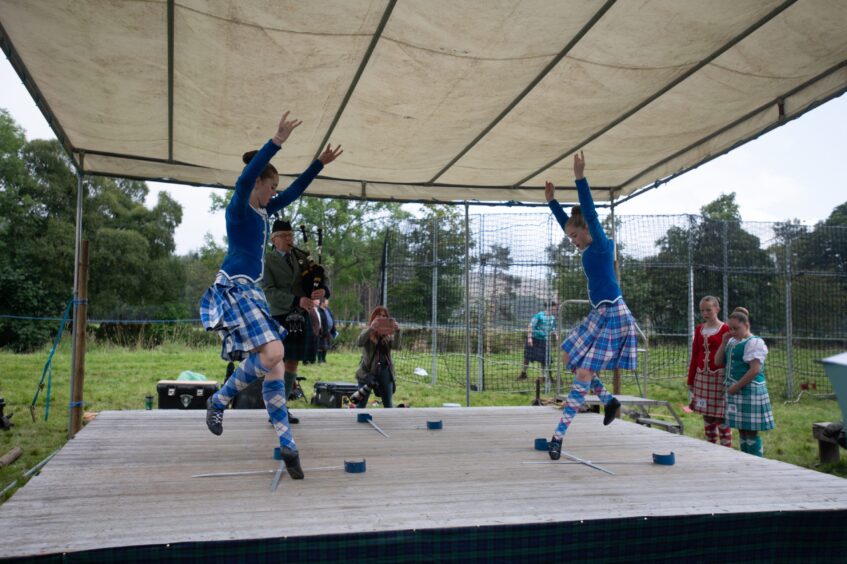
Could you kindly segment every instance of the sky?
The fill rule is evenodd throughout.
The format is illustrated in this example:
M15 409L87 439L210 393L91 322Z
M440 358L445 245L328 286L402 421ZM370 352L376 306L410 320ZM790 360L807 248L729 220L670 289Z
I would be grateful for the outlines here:
M847 94L837 98L735 150L621 205L615 212L625 215L699 213L701 207L725 193L734 192L744 221L782 221L795 218L810 224L826 219L835 207L847 201L847 134ZM207 232L219 243L223 241L225 226L223 212L209 213L210 193L221 193L218 189L149 182L150 191L146 204L154 206L161 191L165 191L183 206L183 222L175 231L176 253L183 254L202 247ZM0 62L0 108L5 108L24 130L28 139L51 139L55 136L5 56ZM516 213L522 208L495 208L487 206L471 206L470 213ZM409 204L408 209L414 213L420 207ZM585 175L590 179L590 157Z

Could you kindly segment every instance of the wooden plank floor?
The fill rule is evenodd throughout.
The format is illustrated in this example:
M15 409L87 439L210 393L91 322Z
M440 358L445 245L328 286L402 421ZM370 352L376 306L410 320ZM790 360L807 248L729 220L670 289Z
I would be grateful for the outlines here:
M386 439L366 424L356 423L356 412L344 410L298 410L302 423L294 428L308 478L294 482L285 475L276 493L270 493L271 475L230 478L191 478L193 474L276 469L271 452L277 441L263 410L226 412L222 437L209 434L201 411L138 411L102 412L35 477L0 508L0 556L8 557L122 546L356 532L580 520L618 517L847 509L847 480L623 421L604 427L600 415L580 414L566 437L565 450L615 471L614 477L581 465L527 464L523 462L549 460L546 453L533 450L534 437L549 437L559 413L548 407L371 410L375 422L392 436ZM309 472L310 468L338 466L355 457L368 459L366 474L347 474L341 469ZM653 465L652 453L676 452L676 466ZM426 431L426 419L443 419L443 431Z

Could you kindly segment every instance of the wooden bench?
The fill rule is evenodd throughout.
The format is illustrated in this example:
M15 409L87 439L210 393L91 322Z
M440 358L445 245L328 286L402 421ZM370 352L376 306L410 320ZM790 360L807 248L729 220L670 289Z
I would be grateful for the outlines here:
M663 429L672 433L683 434L684 430L683 423L673 408L670 402L663 400L658 400L633 396L621 395L616 397L620 402L622 406L622 410L627 407L632 408L633 413L629 414L634 417L635 422L650 427L658 427ZM649 408L660 407L666 409L675 421L671 421L651 418L647 410L648 406ZM600 407L602 403L596 395L589 394L585 396L585 404L587 408L599 413ZM557 396L564 401L568 397L565 395Z
M828 422L813 423L813 436L818 442L819 456L821 463L831 463L838 462L840 456L838 443L835 439L826 435L824 431L830 423Z

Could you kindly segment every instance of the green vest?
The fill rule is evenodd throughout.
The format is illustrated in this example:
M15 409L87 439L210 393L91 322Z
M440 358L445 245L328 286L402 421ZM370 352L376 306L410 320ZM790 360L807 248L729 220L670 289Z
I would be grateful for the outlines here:
M738 382L750 368L750 364L743 360L744 352L746 345L750 340L759 337L751 336L737 343L730 349L728 348L726 352L727 360L727 367L726 374L728 379ZM760 373L752 380L756 382L761 382L765 380L765 364L763 361Z

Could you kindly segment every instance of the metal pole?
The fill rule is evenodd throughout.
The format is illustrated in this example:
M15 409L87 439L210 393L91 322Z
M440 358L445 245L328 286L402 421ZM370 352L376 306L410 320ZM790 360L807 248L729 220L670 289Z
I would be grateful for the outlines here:
M723 221L723 228L722 240L723 250L723 309L722 307L724 322L728 321L728 316L730 312L728 300L729 300L729 292L728 271L729 267L728 262L728 221Z
M613 257L615 273L616 278L619 285L621 280L617 249L617 240L615 214L614 189L609 189L610 205L611 230L613 245ZM617 368L613 370L613 392L616 396L621 394L621 370Z
M432 222L432 261L433 265L432 274L432 283L431 342L432 354L431 363L431 384L435 386L437 379L437 339L438 317L438 255L437 248L438 240L437 233L438 229L437 216L434 216Z
M485 352L484 343L485 311L486 307L485 300L485 261L481 260L479 266L479 273L478 296L477 300L478 310L477 347L477 391L484 391L484 374ZM480 249L483 245L482 237L484 232L484 216L480 216L479 241Z
M85 153L80 153L79 158L79 167L77 171L77 191L75 237L74 278L73 295L73 319L75 324L77 317L77 310L79 306L79 268L81 248L82 230L83 192L83 185L84 163ZM77 337L77 333L74 329L72 341L70 391L70 398L74 398L74 380L73 375L76 371L77 360L76 355L77 345L76 341ZM72 438L73 420L73 410L69 409L68 416L68 436Z
M469 239L469 205L466 200L464 203L465 209L465 285L465 294L464 298L465 306L465 341L466 387L466 405L470 408L470 307L469 298L470 268Z
M791 264L791 236L786 234L785 249L785 309L787 352L786 381L786 395L790 398L794 398L793 387L793 326Z
M89 255L89 241L83 240L80 247L80 259L77 267L79 272L78 282L79 286L77 305L73 322L74 344L74 368L71 378L70 419L70 427L68 437L70 440L82 429L83 411L86 341L87 311Z
M382 303L383 306L387 307L388 293L388 258L389 254L388 250L389 246L389 233L387 230L383 251L383 266Z
M688 350L691 351L694 336L695 324L694 301L694 279L693 256L693 235L694 221L693 216L689 216L688 247Z

